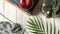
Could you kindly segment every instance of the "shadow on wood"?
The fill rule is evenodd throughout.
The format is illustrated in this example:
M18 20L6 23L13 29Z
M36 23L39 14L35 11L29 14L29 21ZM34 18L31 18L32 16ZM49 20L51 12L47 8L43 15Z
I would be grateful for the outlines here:
M42 10L43 0L39 0L38 4L36 6L33 11L33 14L31 15L38 15Z

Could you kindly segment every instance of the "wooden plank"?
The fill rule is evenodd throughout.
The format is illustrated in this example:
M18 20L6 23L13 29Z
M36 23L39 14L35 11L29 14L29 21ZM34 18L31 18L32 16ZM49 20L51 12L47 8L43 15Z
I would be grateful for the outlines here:
M20 10L22 10L20 11L30 16L32 15L28 13L27 13L21 8L19 8L19 7L8 0L6 0L6 1L14 6Z
M0 0L0 13L2 13L3 15L3 0ZM0 14L0 21L3 21L3 16Z
M9 19L14 22L16 22L16 8L8 3L6 2L5 1L5 6L4 15ZM3 19L6 21L8 19Z

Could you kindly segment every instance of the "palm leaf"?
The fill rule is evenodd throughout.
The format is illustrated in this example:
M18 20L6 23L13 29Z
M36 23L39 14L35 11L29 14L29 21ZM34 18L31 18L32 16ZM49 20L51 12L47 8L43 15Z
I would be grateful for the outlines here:
M50 22L50 34L52 34L52 24Z
M31 32L37 34L38 33L38 34L43 34L44 33L44 25L43 25L43 22L37 18L37 19L34 18L33 20L32 19L29 19L29 21L27 21L29 24L28 26L30 27L28 29L32 30L33 32ZM31 21L32 20L32 21ZM33 22L32 22L33 21ZM32 23L32 24L31 24Z
M48 23L47 21L46 26L47 34L48 34Z
M33 34L49 34L49 32L50 32L50 34L52 34L53 33L56 34L56 27L54 23L54 30L53 30L53 24L51 22L50 25L48 25L49 22L46 21L46 24L44 25L44 23L43 20L41 18L37 18L37 17L32 19L31 18L29 18L29 21L27 21L28 22L28 25L27 26L29 26L29 28L28 29L33 30L31 31ZM57 34L60 34L59 31L58 32ZM45 28L45 25L46 25L46 28ZM48 31L50 29L50 31ZM45 30L45 29L47 29ZM53 32L53 31L55 31ZM50 28L49 28L50 27Z

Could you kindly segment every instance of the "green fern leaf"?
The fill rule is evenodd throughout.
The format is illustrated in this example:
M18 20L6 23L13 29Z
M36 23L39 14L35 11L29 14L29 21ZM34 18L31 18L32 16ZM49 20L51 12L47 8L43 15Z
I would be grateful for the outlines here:
M37 17L33 19L29 19L28 24L27 26L29 26L29 28L28 29L33 30L31 31L33 34L49 34L49 32L50 32L50 34L52 34L52 33L56 34L57 31L56 31L57 30L55 24L54 24L54 30L53 30L53 24L52 23L50 23L50 26L48 25L49 22L46 21L46 24L44 25L44 23L43 20L41 18L38 18ZM60 34L58 29L58 33L57 34ZM46 25L46 28L45 28L45 25ZM50 29L50 31L48 31ZM49 27L51 27L49 28ZM46 29L46 30L45 29Z

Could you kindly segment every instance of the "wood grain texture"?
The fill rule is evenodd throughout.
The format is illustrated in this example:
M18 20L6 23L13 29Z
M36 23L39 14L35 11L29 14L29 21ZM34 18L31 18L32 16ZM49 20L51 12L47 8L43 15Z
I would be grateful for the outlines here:
M21 24L23 26L23 28L26 28L26 23L27 23L28 18L32 18L33 16L28 16L22 12L19 11L25 11L20 9L18 9L4 0L0 0L0 13L4 14L8 18L13 21L13 22ZM60 18L56 18L55 21L58 29L60 29ZM0 21L9 21L7 19L0 15ZM37 9L37 6L39 6L40 3L39 2L35 9ZM38 15L33 15L38 17L38 16L42 16L39 14ZM38 10L40 12L40 7ZM48 20L51 20L52 21L52 18ZM43 16L43 18L46 18ZM44 20L46 20L44 19ZM41 2L41 1L40 1ZM34 10L35 11L35 10ZM27 31L28 31L28 30Z

